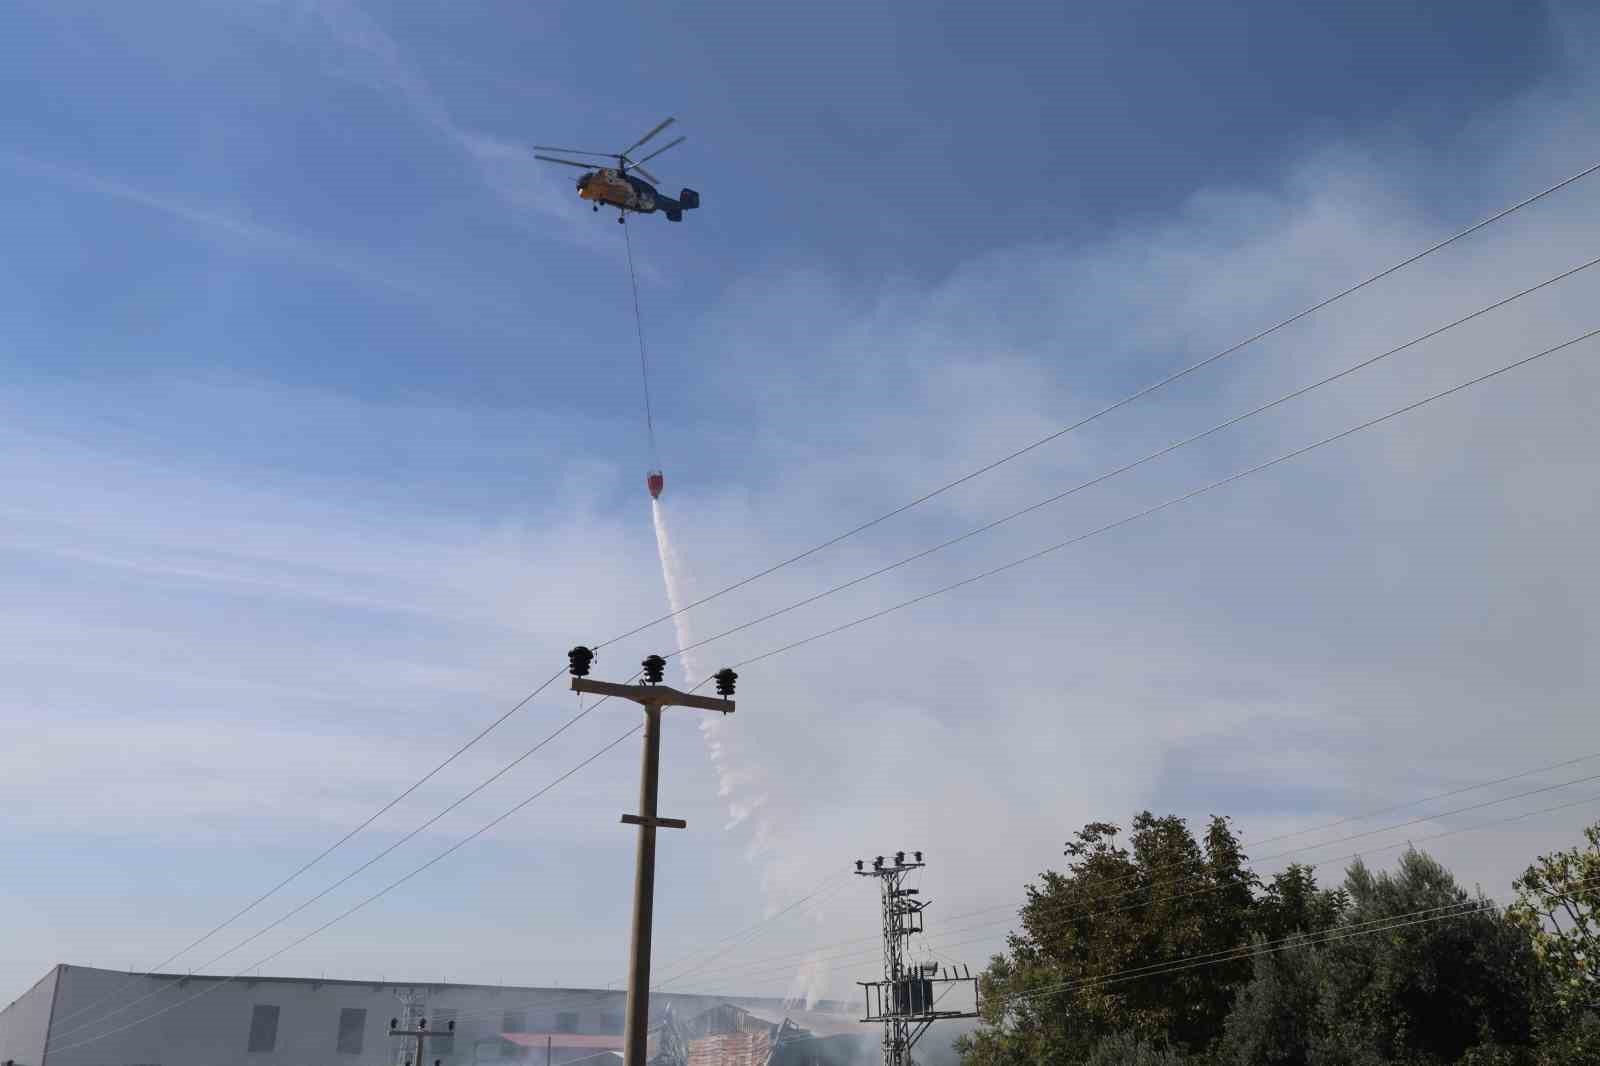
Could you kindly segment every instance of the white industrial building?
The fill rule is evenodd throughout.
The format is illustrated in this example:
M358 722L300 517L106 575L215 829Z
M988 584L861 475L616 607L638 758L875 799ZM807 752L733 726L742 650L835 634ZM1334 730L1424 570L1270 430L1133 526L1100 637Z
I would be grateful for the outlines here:
M608 1053L621 1050L625 992L614 990L353 981L273 977L234 977L125 972L60 964L0 1013L0 1060L26 1066L394 1066L410 1058L389 1034L391 1018L405 1020L408 999L440 1036L428 1038L425 1066L438 1059L446 1066L525 1062L530 1066L621 1061ZM789 1015L781 1000L658 993L651 1000L652 1024L696 1017L725 1004L777 1023ZM843 1032L851 1022L845 1015L808 1012L812 1028Z

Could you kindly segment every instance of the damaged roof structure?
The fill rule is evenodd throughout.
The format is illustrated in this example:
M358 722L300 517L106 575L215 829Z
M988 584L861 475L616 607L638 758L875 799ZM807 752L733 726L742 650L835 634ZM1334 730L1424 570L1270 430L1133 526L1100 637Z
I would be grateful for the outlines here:
M732 1004L721 1004L684 1021L670 1011L653 1036L650 1066L846 1066L857 1059L866 1038L858 1023L835 1016L803 1011L807 1025L798 1024L790 1014L775 1022Z

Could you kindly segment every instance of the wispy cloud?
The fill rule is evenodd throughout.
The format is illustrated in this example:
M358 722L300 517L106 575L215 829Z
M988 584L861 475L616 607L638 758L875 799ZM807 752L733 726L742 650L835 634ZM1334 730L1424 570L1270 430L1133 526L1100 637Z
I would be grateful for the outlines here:
M494 301L467 287L440 279L406 273L381 264L378 259L326 240L255 222L216 209L157 194L127 182L8 149L0 149L0 166L35 179L144 208L186 224L211 237L254 254L278 258L422 302L514 336L526 336L529 331L520 308Z

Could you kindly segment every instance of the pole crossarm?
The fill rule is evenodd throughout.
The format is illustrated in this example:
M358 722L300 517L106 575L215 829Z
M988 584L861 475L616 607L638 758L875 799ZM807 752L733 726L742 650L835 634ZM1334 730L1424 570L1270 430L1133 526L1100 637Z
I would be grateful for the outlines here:
M624 814L620 818L621 823L626 824L664 828L684 829L687 825L686 820L680 819L660 817L648 818L634 815Z
M670 686L645 684L638 685L620 684L575 677L571 681L571 691L620 698L644 705L657 707L678 706L715 711L726 714L735 713L735 700L701 696L681 691Z

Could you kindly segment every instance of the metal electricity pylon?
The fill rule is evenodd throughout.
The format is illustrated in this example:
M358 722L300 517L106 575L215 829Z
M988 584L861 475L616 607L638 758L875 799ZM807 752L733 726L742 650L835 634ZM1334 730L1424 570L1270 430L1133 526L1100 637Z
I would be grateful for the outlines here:
M857 875L880 880L883 959L883 980L857 983L863 986L867 1009L862 1021L883 1024L882 1051L884 1066L912 1066L911 1049L936 1020L977 1017L978 980L935 963L914 964L908 961L909 938L924 932L923 913L931 901L919 898L919 889L904 887L908 874L925 866L919 850L908 863L905 851L898 851L889 862L880 854L867 869L864 859L855 861ZM938 1005L957 985L971 985L973 1010L938 1010Z
M455 1020L450 1020L445 1030L428 1031L426 1018L418 1018L411 1029L401 1028L399 1019L394 1017L391 1021L389 1032L390 1037L414 1038L414 1056L402 1045L398 1056L409 1066L426 1066L425 1051L425 1041L430 1038L452 1037L455 1029ZM436 1059L433 1066L441 1066L441 1060Z
M401 1014L396 1018L391 1019L390 1033L396 1033L402 1030L417 1030L419 1022L424 1022L426 1007L426 996L423 990L413 987L395 991L394 996L401 1002ZM422 1060L413 1058L411 1049L404 1043L395 1046L393 1066L423 1066Z
M580 645L569 652L572 691L619 698L641 704L645 714L639 814L623 814L621 822L639 826L626 1010L624 1066L646 1066L656 833L658 827L686 829L685 820L657 817L661 715L664 707L681 706L732 714L736 708L732 697L737 676L730 668L714 674L719 698L699 696L661 684L666 660L655 654L643 660L641 672L645 684L623 684L586 680L595 653Z

